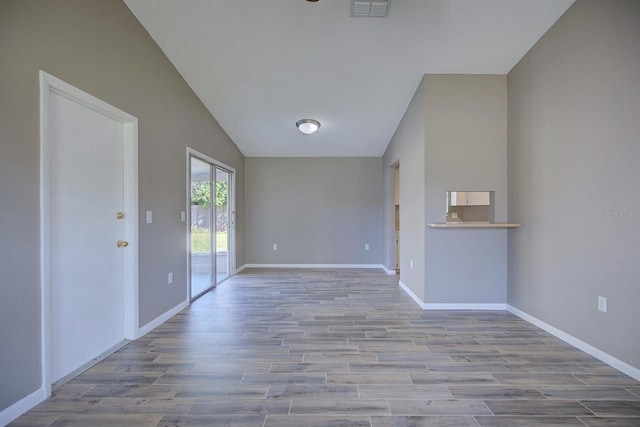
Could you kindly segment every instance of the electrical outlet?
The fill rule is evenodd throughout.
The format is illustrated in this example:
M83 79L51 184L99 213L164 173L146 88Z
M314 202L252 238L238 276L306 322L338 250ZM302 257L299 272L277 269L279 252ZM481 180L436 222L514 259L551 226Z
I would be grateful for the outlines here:
M273 245L273 251L277 251L278 250L278 246L275 242Z
M148 210L150 211L146 211L146 222L147 224L151 224L153 219L152 216L152 211Z
M413 259L410 259L410 269L413 270Z
M171 272L169 272L167 278L167 280L168 284L172 284L173 282L173 273Z
M607 313L607 299L606 297L598 296L598 311L605 313Z
M185 222L186 220L186 215L185 211L181 211L180 216L181 222Z
M369 249L369 244L365 244L364 247L365 251L368 251Z

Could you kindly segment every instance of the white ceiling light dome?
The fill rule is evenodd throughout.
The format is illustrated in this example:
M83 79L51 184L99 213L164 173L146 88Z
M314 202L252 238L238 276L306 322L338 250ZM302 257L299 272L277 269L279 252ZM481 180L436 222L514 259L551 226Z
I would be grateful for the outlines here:
M316 132L320 128L320 124L317 120L311 119L302 119L296 122L296 126L300 132L308 135Z

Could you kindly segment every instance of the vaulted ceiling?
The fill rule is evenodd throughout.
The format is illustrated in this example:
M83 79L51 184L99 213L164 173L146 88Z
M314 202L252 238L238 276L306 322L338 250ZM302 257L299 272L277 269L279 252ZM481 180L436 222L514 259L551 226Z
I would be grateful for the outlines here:
M190 0L124 0L128 6L204 104L244 154L249 157L268 156L382 156L424 74L506 74L571 5L574 0L392 0L387 18L354 18L350 16L350 0ZM321 122L321 129L313 135L304 135L295 128L296 120L310 117Z

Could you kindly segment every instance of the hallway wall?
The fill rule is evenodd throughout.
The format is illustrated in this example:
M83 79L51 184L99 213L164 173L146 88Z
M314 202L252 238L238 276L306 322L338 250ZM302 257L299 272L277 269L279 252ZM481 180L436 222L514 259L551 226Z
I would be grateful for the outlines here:
M180 212L186 209L186 144L235 168L238 180L237 251L238 265L244 264L244 205L243 156L126 6L119 1L52 0L48 1L4 0L0 2L0 203L0 288L0 343L0 412L41 387L41 361L39 188L40 172L39 117L39 70L43 70L139 118L139 211L153 210L153 224L139 223L140 272L140 326L144 325L186 299L186 225L180 221ZM167 271L174 273L174 284L167 285Z
M640 167L640 83L640 1L618 1L578 0L540 40L508 75L508 117L509 211L512 220L523 223L520 231L509 234L508 300L510 305L601 350L638 369L640 365L640 336L636 326L640 324L640 271L637 264L640 257ZM597 311L597 296L608 297L607 314Z

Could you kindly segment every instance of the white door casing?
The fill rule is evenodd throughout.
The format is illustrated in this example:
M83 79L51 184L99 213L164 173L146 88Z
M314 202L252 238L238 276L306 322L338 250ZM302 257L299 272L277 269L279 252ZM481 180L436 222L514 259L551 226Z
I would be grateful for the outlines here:
M45 398L51 391L51 384L85 364L125 339L136 339L138 332L137 166L137 119L122 111L42 71L40 75L41 101L41 205L42 329L43 389ZM116 247L117 240L127 241L130 245L120 248ZM116 212L124 212L124 218L117 219Z

